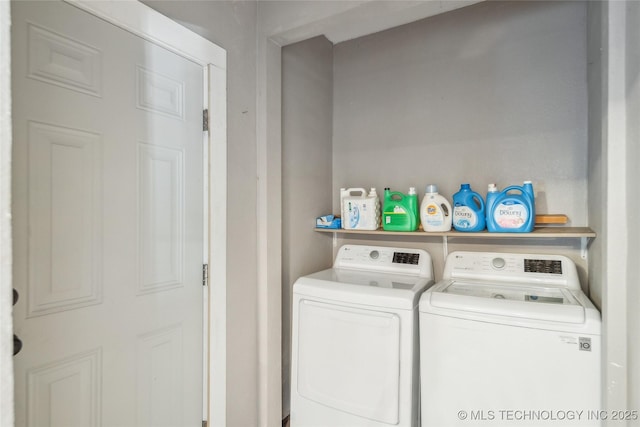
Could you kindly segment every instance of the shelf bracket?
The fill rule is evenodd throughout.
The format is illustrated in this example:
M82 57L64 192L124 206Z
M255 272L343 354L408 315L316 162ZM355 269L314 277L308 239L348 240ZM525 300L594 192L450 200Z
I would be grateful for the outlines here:
M580 253L582 260L586 260L588 255L587 246L588 246L589 238L587 237L581 237L580 240Z
M442 242L443 249L443 253L445 261L448 255L448 238L446 235L442 237L443 239L443 244Z

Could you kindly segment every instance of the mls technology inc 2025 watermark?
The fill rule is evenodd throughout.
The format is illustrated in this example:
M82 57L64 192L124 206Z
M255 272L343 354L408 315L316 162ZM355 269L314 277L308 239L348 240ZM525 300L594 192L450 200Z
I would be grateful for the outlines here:
M520 422L533 422L531 421L554 423L586 421L623 421L638 420L639 416L639 410L618 410L614 411L598 410L543 410L509 409L493 409L489 410L479 409L474 410L459 410L457 414L458 419L463 421L478 422L505 421Z

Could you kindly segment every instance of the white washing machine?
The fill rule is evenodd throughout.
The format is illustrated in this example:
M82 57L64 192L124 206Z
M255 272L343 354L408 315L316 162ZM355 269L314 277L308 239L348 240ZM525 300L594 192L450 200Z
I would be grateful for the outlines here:
M291 402L291 427L418 426L419 402L418 304L420 294L433 283L432 259L424 250L352 245L346 245L340 248L332 268L299 278L293 288Z
M422 427L477 426L600 426L601 390L601 322L599 312L581 290L575 264L568 258L561 256L497 253L455 252L448 255L442 280L423 294L420 301L421 393Z

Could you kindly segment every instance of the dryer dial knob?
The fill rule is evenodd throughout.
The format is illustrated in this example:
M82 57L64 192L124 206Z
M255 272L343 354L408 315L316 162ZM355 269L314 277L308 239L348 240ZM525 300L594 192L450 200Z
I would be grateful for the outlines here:
M494 258L491 263L494 268L497 269L502 269L505 267L506 263L504 259L505 258L498 257L496 258Z
M372 250L369 255L371 259L378 259L379 257L379 251L375 250Z

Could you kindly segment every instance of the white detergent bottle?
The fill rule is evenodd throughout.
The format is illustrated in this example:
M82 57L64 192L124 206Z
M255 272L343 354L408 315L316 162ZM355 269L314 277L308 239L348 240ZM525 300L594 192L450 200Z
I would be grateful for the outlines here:
M349 212L345 210L345 199L355 196L364 197L367 195L365 188L340 188L340 214L342 217L342 223L341 225L343 229L348 228L346 224L349 220L348 215L349 217Z
M452 209L448 200L438 193L437 185L428 185L425 191L425 195L421 204L420 211L420 218L424 232L439 232L450 231L452 226Z
M381 205L380 200L377 194L376 188L372 187L368 195L369 199L374 201L375 213L375 224L376 230L379 226L380 228L381 220Z
M380 221L380 203L374 188L368 195L364 188L350 188L341 193L343 206L342 209L342 225L344 229L361 230L375 230L379 227Z

